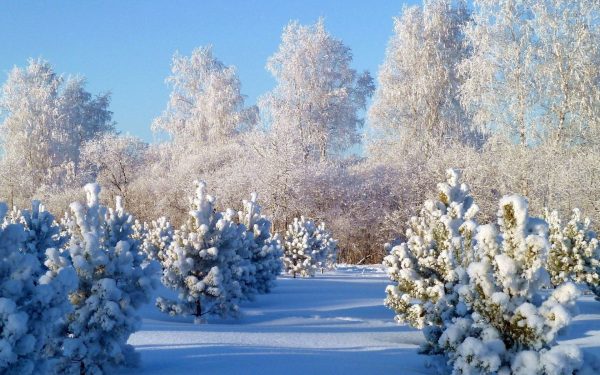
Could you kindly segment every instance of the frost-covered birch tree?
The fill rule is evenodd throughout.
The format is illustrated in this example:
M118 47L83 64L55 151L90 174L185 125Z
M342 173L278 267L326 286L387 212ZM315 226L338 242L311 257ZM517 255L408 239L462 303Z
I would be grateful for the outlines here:
M534 0L475 0L472 19L464 28L466 40L472 50L470 56L462 62L459 69L465 77L460 89L462 103L472 118L474 128L486 132L498 133L512 141L516 141L523 147L530 145L539 135L537 118L540 99L535 89L535 73L538 63L535 52L535 34L531 21L534 16L532 7Z
M422 6L413 6L404 8L401 16L394 18L394 35L389 39L385 60L379 69L378 78L379 84L369 111L369 122L376 132L376 139L381 142L400 141L413 143L424 138L428 140L441 141L455 140L466 141L470 135L468 118L459 102L458 91L461 80L458 75L458 66L468 55L468 48L463 42L463 27L469 19L466 2L445 0L426 0Z
M225 65L214 56L212 45L193 50L190 56L183 56L177 53L173 57L171 69L172 75L168 77L166 81L172 88L167 108L161 116L155 120L152 126L155 131L164 131L176 142L180 145L191 144L205 144L217 142L227 142L233 136L245 128L254 124L256 120L256 110L252 107L244 107L244 96L240 93L241 85L234 66Z
M324 160L331 155L345 150L359 141L359 131L363 124L359 111L365 108L367 99L371 96L374 87L372 79L368 72L358 73L350 67L352 56L350 48L345 45L326 31L324 22L321 18L317 23L310 25L302 25L295 21L290 22L284 29L278 51L268 59L267 67L277 82L277 87L261 98L260 105L262 118L275 132L279 132L295 139L305 161L309 158Z
M241 92L241 83L234 67L225 65L214 55L212 47L204 47L193 50L190 56L175 54L167 82L172 90L165 110L151 125L156 135L166 135L165 142L151 145L146 152L145 166L131 188L137 192L128 200L133 200L136 207L156 207L158 212L168 217L176 227L186 221L189 203L186 198L193 194L193 176L198 176L209 183L220 186L220 202L233 208L251 188L246 187L251 178L243 178L249 162L240 160L250 152L243 148L241 136L247 130L253 128L257 120L257 107L244 105L245 97ZM147 222L155 217L143 217Z
M80 150L83 143L100 134L113 131L112 113L108 109L110 98L108 94L93 96L85 90L85 80L77 77L65 79L57 74L47 61L31 59L25 68L14 67L10 72L0 94L0 111L2 118L0 125L0 146L3 152L0 162L3 168L10 168L30 177L25 185L18 185L17 181L13 184L1 184L0 194L6 198L24 201L29 200L37 190L44 186L62 185L71 178L79 161Z
M541 98L540 113L545 135L553 144L572 146L583 143L595 143L600 131L600 45L600 3L596 1L574 0L543 0L534 2L532 9L535 15L531 23L536 36L535 53L539 62L533 72L537 90Z

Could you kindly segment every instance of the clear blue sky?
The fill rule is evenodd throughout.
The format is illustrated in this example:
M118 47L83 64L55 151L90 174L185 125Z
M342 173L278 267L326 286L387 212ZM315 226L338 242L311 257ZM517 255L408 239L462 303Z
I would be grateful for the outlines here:
M216 55L226 64L236 66L249 104L253 104L260 95L273 87L274 81L265 69L266 59L277 49L283 27L292 19L305 23L313 23L322 15L325 19L327 28L335 37L342 39L354 52L354 67L358 70L368 69L375 77L393 27L392 17L400 14L403 4L416 1L364 0L320 0L152 1L4 1L0 3L0 75L2 83L11 67L25 65L28 57L41 57L50 61L58 73L81 74L88 78L88 90L94 93L108 91L112 93L112 109L118 129L151 141L150 122L165 108L169 91L164 81L168 74L172 55L176 50L188 55L194 47L213 44Z

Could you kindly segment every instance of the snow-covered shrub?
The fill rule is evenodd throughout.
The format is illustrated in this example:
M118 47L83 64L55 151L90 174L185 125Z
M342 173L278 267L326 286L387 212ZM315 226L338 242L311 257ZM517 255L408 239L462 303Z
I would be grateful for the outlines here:
M26 236L25 243L25 251L36 256L42 265L46 259L46 249L51 248L60 249L66 244L67 240L65 233L61 233L61 229L54 217L50 212L46 211L45 207L38 200L33 200L31 204L32 209L17 210L16 208L10 213L9 222L21 224L24 227Z
M277 277L281 273L282 267L282 263L281 258L283 251L277 234L271 236L271 231L272 223L268 218L261 214L261 208L257 202L257 194L253 193L250 200L243 200L244 211L238 212L240 222L244 224L247 229L245 236L251 253L251 261L255 269L254 278L255 282L253 287L257 293L269 293L272 288Z
M253 300L257 292L256 285L256 266L252 261L253 255L252 253L254 242L252 238L248 236L248 231L245 225L239 222L239 213L232 209L227 209L221 213L223 219L229 222L234 223L233 228L235 231L234 237L238 239L234 257L231 263L232 280L238 283L241 293L240 299Z
M53 363L48 360L55 356L56 340L62 317L68 312L70 306L66 294L76 285L76 274L66 260L60 256L55 248L47 249L48 259L46 272L42 267L37 254L27 245L43 243L45 237L35 238L33 232L19 223L11 223L6 219L0 230L0 374L36 374L49 372ZM7 206L0 202L0 219L4 219L7 211Z
M332 236L331 232L325 228L325 223L321 222L317 228L315 235L319 244L319 249L318 264L321 270L321 274L325 269L330 270L334 269L337 262L338 243Z
M582 356L577 348L556 346L556 334L571 321L570 311L579 293L573 283L562 284L545 301L539 293L540 287L548 281L548 275L544 268L546 255L550 246L548 240L548 226L545 220L528 216L528 205L525 198L518 196L506 196L500 202L497 226L492 224L479 226L476 237L476 253L479 260L468 265L469 284L460 287L460 298L472 312L469 316L458 318L448 325L438 341L444 351L455 374L572 374L582 363Z
M282 258L285 271L289 274L292 274L294 278L298 275L305 277L312 277L320 267L321 258L321 242L319 236L319 227L311 220L306 219L302 216L301 218L295 218L292 224L288 225L288 230L286 231L283 243L284 253Z
M160 218L149 223L136 221L133 227L135 235L135 237L141 241L141 249L146 254L149 259L161 261L165 255L166 251L173 239L174 231L170 223L165 216Z
M571 281L587 285L594 293L599 294L600 274L600 249L596 233L591 230L591 222L589 218L582 219L580 210L574 209L570 220L563 226L557 211L547 212L545 216L550 228L549 240L551 246L547 263L547 269L550 273L552 285L557 286L567 281Z
M437 342L445 323L456 317L465 315L468 309L458 301L458 287L467 282L466 267L473 258L473 233L476 225L473 219L478 209L469 193L468 187L460 182L460 173L456 170L447 170L447 182L438 184L438 199L426 201L418 216L410 219L406 233L407 241L393 247L389 255L383 259L389 276L396 283L387 287L385 304L396 312L396 321L403 323L408 323L415 328L424 328L427 344L422 350L428 352L438 352Z
M139 327L140 318L136 310L143 304L149 301L150 294L157 284L154 275L156 271L153 262L147 262L145 255L139 248L139 242L133 238L132 217L124 210L121 200L117 198L116 209L109 209L99 204L99 185L89 183L85 188L87 199L86 206L76 201L70 205L74 220L66 224L70 237L68 250L79 279L78 287L69 297L74 310L68 317L65 329L66 337L63 346L63 361L61 365L61 374L96 374L111 373L120 366L131 365L137 363L137 357L132 346L127 344L128 337Z
M156 303L160 309L172 315L194 315L196 322L200 322L203 315L210 314L224 316L236 316L239 311L238 302L243 297L240 284L234 273L238 258L237 251L243 245L238 226L230 217L214 210L215 199L206 193L206 183L196 181L196 195L191 202L190 220L174 233L173 241L167 249L163 261L163 284L179 293L179 298L175 301L159 298Z

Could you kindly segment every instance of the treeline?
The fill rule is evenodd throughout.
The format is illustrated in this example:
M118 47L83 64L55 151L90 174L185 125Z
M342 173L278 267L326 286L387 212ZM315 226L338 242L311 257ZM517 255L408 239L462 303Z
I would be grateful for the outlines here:
M95 180L104 187L107 201L123 195L130 210L144 222L165 214L176 228L187 219L191 180L202 177L219 195L218 207L241 208L239 202L251 191L258 192L264 203L264 212L273 218L274 229L282 234L295 217L303 216L326 222L339 241L341 261L378 263L385 255L382 244L404 234L407 220L448 167L461 167L485 218L495 218L497 200L512 191L528 197L533 214L551 206L565 213L578 206L599 223L600 133L600 5L596 1L528 0L520 2L476 0L470 8L463 1L431 0L420 6L406 7L394 21L394 32L378 74L377 89L369 73L353 70L351 49L326 31L323 19L311 26L292 22L284 28L279 48L266 63L277 84L253 106L246 106L235 68L219 61L208 46L194 50L190 56L175 55L167 82L173 89L163 114L150 125L163 141L152 145L117 132L109 108L109 95L90 95L83 80L59 77L46 61L32 60L26 67L13 69L2 89L0 137L3 151L0 163L0 199L24 208L33 197L43 199L54 212L62 212L80 193L82 185ZM352 154L359 147L364 150L359 157Z

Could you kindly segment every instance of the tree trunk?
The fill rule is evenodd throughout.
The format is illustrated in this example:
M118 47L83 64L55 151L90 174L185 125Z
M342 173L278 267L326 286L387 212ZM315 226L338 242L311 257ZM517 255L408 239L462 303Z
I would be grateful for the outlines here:
M84 361L82 359L80 362L80 375L84 375L86 374Z
M200 299L197 299L196 302L196 309L195 316L199 318L202 314L201 303L200 304Z

